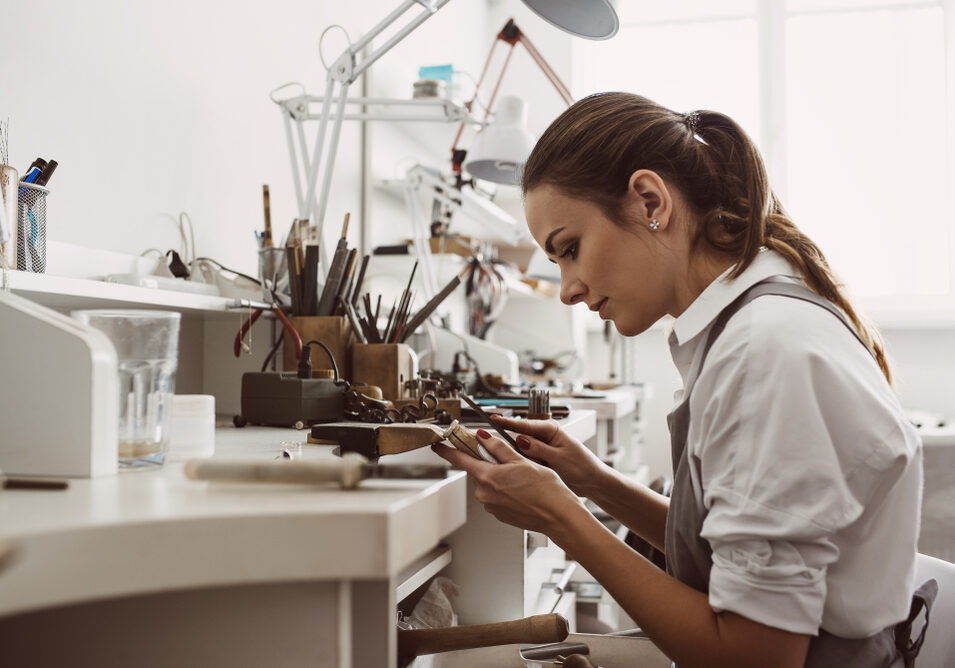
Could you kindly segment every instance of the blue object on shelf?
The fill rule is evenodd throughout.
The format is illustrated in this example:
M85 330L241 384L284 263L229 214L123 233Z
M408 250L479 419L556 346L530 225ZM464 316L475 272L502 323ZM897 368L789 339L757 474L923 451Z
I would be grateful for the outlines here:
M438 80L447 81L450 85L453 75L453 67L450 63L446 65L425 66L419 67L419 79Z

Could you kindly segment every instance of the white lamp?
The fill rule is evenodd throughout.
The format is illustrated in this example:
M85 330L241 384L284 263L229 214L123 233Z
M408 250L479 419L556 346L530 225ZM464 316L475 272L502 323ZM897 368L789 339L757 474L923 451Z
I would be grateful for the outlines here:
M502 184L515 185L519 183L521 169L534 146L536 140L527 127L527 106L523 99L513 96L503 96L498 103L495 121L483 129L476 137L468 153L463 168L474 177Z
M522 0L532 11L547 22L576 36L596 40L603 40L611 38L618 32L619 20L611 0L594 0L590 2L556 2L552 0Z

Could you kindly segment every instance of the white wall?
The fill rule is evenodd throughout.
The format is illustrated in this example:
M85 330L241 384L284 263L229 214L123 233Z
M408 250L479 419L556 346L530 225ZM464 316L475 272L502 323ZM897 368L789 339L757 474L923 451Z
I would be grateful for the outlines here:
M351 3L277 0L264 4L241 0L170 0L161 3L114 0L51 0L40 3L5 3L0 32L0 119L9 120L11 163L22 171L38 156L56 159L60 165L49 185L48 237L54 240L130 253L179 247L179 234L170 217L186 210L196 225L198 252L247 273L256 271L254 231L263 228L261 185L270 184L274 232L281 238L297 212L280 110L269 100L269 92L283 83L299 81L314 95L324 91L325 74L318 55L319 34L331 23L343 24L354 41L398 5L397 0L363 0ZM422 53L439 62L468 51L484 31L460 28L483 24L484 3L451 3L434 17L372 69L393 76L403 62L408 73L407 97ZM327 218L330 228L337 228L345 211L358 216L361 202L359 124L345 124ZM346 46L341 34L335 30L326 38L325 57L332 61Z

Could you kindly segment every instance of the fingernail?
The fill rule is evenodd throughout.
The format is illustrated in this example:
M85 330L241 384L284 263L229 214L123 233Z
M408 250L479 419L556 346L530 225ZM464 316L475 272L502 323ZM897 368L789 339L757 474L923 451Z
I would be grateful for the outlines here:
M526 451L530 446L530 442L527 436L523 435L518 435L516 438L516 442L519 448Z
M478 429L476 433L481 439L489 439L492 435L487 431L483 429Z

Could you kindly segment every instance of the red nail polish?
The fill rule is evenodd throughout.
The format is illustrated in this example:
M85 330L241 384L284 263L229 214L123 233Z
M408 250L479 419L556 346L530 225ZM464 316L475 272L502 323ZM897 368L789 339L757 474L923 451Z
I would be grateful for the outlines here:
M476 433L482 439L489 439L492 435L487 431L483 429L478 429Z
M527 436L523 435L518 435L515 440L518 446L519 447L524 450L528 449L530 446L530 442Z

